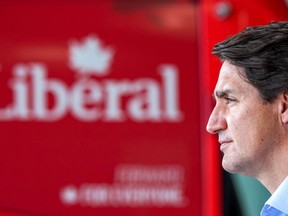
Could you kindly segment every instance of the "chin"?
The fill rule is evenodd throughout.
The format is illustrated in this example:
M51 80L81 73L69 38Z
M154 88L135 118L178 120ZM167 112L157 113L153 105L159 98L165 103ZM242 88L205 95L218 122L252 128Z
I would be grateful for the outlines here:
M223 159L222 161L222 165L223 169L230 173L234 173L232 174L238 173L242 173L243 171L243 166L237 163L233 162L229 162Z

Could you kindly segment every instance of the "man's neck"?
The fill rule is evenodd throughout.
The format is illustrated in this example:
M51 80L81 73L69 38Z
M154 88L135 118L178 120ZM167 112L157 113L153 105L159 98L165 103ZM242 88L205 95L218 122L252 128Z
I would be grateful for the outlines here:
M275 191L288 175L288 156L287 158L288 148L287 151L283 151L280 153L278 152L277 156L274 161L273 161L269 164L270 166L260 175L256 177L268 190L272 195Z

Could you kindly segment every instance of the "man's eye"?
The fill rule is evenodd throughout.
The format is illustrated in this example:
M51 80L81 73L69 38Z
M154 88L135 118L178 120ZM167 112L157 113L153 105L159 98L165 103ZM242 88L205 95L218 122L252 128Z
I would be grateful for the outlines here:
M235 102L236 100L232 98L228 97L226 97L225 100L227 104L232 103L230 102Z

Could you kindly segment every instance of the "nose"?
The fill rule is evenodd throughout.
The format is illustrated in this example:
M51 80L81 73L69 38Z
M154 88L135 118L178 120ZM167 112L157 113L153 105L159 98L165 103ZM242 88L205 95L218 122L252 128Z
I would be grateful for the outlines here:
M215 106L211 114L210 115L208 122L206 126L207 133L208 132L212 134L217 134L219 131L224 130L227 128L227 124L225 116L219 109Z

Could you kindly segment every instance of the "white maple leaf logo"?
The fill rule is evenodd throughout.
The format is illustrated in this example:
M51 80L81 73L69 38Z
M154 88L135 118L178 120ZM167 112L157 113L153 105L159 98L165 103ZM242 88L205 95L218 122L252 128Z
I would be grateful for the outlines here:
M110 47L104 47L100 39L96 36L90 35L85 38L81 41L74 40L69 43L69 64L70 68L82 74L92 74L102 76L108 74L108 70L111 64L112 58L114 54L114 50Z

